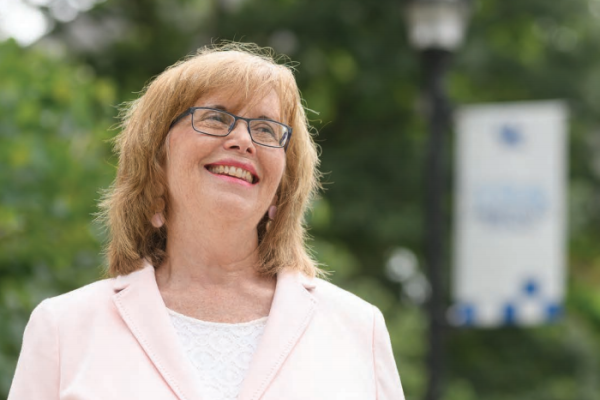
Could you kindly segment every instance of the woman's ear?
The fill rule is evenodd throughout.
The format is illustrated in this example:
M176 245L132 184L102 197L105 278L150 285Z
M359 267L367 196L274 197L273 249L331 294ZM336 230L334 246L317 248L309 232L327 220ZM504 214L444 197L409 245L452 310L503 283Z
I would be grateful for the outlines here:
M164 218L162 214L163 213L158 212L160 213L155 213L151 219L151 224L156 228L161 228L164 224Z
M268 210L268 216L269 220L274 220L276 216L277 210L277 206L273 205L271 205Z
M267 212L268 217L270 220L274 220L276 216L277 211L277 207L278 195L275 195L271 204L268 210L268 214Z
M165 218L163 213L165 208L165 202L163 198L164 197L160 197L157 199L156 210L155 214L152 216L151 220L151 224L156 228L160 228L164 225L165 221ZM162 196L163 195L164 191L161 185L160 190L160 196Z

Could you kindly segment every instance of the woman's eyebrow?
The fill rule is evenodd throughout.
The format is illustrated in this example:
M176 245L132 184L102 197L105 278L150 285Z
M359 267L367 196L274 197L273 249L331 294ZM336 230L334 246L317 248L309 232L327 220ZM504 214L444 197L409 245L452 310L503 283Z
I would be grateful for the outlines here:
M275 113L271 112L272 110L263 108L263 109L256 110L261 114L255 119L267 119L275 121L279 121L279 116Z
M206 106L209 108L217 109L218 110L227 111L226 107L216 104L218 105L212 105Z
M225 111L229 112L226 107L218 104L214 105L210 105L210 104L204 107ZM277 121L277 119L269 116L265 114L263 114L253 119L263 119Z

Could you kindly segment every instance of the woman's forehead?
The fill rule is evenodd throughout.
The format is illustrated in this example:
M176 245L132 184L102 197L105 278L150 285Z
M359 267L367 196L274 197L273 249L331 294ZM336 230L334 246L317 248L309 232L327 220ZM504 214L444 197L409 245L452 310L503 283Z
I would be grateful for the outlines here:
M244 93L244 91L234 88L225 88L227 89L212 90L200 96L193 105L197 107L211 107L222 108L227 111L236 114L242 112L261 113L271 118L280 118L281 114L281 101L275 90L271 89L262 93Z

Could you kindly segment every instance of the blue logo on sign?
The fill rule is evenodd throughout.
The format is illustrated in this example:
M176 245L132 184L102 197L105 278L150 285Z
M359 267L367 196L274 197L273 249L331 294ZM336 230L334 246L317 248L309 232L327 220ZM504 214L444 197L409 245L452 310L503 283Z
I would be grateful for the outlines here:
M499 138L501 143L507 147L511 148L515 148L522 144L524 140L524 136L522 132L517 126L505 124L500 127L499 132Z

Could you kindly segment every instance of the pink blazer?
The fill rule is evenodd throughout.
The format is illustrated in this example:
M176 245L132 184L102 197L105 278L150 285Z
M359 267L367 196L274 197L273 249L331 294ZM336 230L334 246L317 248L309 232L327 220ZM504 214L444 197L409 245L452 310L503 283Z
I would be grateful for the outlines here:
M156 284L153 266L147 265L142 269L126 276L100 281L61 296L45 300L34 310L25 331L22 349L8 400L107 400L118 399L171 400L202 400L196 388L191 364L185 355ZM307 278L295 272L284 271L278 275L275 295L266 327L239 395L239 400L335 400L403 400L404 396L383 317L378 309L355 296L323 280Z

